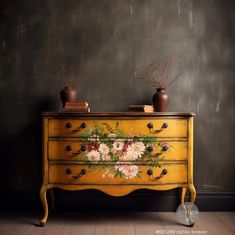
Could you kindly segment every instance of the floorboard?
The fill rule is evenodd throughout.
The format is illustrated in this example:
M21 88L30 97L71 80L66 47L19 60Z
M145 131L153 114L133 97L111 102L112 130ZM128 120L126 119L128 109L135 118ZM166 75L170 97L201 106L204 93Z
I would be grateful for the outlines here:
M50 214L49 220L45 227L36 226L40 217L40 214L34 213L5 213L0 214L0 235L145 235L168 234L195 234L218 235L235 235L235 212L200 212L198 222L191 228L179 224L176 219L176 213L170 212L149 212L127 213L54 213L56 212Z

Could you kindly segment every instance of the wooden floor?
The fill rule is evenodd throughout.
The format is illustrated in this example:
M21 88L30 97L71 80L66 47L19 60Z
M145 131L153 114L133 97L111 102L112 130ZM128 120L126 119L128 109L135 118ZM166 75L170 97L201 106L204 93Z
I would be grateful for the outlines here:
M43 227L34 226L40 216L39 214L21 213L12 213L0 214L0 235L71 235L144 235L167 234L191 234L230 235L235 234L235 212L201 212L198 223L192 228L185 227L176 223L176 214L172 212L151 213L147 212L129 213L101 213L57 213L53 212L50 216L47 226Z

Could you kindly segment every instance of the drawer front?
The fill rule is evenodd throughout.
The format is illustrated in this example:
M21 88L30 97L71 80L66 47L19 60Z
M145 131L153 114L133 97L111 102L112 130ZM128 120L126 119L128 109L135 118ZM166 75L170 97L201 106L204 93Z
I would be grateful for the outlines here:
M77 119L49 119L49 137L73 137L90 136L93 134L97 135L100 137L114 136L121 137L146 136L167 137L187 137L187 119L175 118L168 119L160 118L156 118L154 119L128 120L110 120L106 119L93 121L95 120Z
M56 140L52 140L48 142L48 152L49 160L77 161L97 162L108 161L140 161L155 160L159 159L166 160L187 160L187 141L170 141L148 142L121 142L117 141L105 142L88 142ZM128 156L129 152L133 156ZM137 150L134 153L133 150Z
M164 164L161 168L157 167L152 167L145 165L122 164L110 165L95 165L91 167L87 165L61 165L51 164L49 167L49 182L56 184L88 184L92 185L106 184L110 185L121 184L144 184L151 185L164 184L168 184L187 183L187 164Z

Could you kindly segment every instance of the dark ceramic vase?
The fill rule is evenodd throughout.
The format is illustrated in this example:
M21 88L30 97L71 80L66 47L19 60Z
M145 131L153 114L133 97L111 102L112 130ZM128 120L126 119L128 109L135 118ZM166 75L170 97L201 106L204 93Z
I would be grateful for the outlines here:
M153 96L153 100L152 98L153 104L153 105L155 109L156 112L165 112L168 106L169 101L169 97L164 88L158 88L156 93Z
M76 101L77 97L77 91L71 87L66 87L60 92L61 100L64 108L66 102L72 102Z

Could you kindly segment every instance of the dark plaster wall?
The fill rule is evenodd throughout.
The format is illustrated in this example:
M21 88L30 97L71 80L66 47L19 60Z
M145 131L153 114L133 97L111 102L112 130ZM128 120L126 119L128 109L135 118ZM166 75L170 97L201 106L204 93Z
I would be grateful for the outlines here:
M92 111L127 111L129 104L150 103L154 89L141 80L130 80L130 73L133 69L141 67L155 60L163 61L172 54L176 56L177 62L173 75L182 70L182 76L169 89L171 100L168 111L191 111L197 114L195 122L195 183L198 191L221 192L235 192L235 143L235 62L234 58L235 52L235 5L233 0L77 0L21 0L1 0L0 12L0 104L1 110L0 121L1 125L0 146L0 169L1 191L37 191L41 182L41 112L47 110L57 110L61 108L59 93L62 87L53 77L53 67L63 63L72 64L79 62L82 54L89 58L84 78L77 88L80 98L88 100Z

